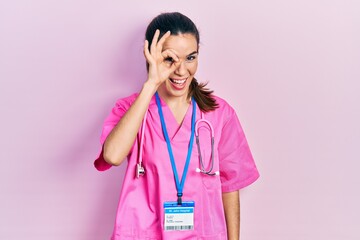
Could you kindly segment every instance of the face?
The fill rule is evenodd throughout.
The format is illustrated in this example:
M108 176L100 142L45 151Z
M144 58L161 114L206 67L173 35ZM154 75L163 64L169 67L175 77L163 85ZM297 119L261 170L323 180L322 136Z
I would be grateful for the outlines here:
M159 91L166 95L168 97L187 97L189 89L190 84L193 79L197 69L198 63L198 44L195 37L191 34L180 34L178 35L172 35L168 37L164 43L163 47L163 51L170 49L178 57L180 61L180 65L174 72L170 74L169 79L167 80L160 86ZM172 59L165 59L170 66L172 62Z

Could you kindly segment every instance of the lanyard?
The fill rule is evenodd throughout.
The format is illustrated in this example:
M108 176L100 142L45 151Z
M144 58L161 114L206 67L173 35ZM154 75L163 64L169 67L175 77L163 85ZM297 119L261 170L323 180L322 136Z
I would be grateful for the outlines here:
M191 134L186 161L181 180L181 183L179 180L178 174L173 154L171 145L166 126L165 121L163 114L159 96L157 92L156 92L155 96L161 123L163 132L167 145L169 155L175 180L178 200L177 199L178 205L182 205L182 201L183 191L185 181L188 170L189 165L192 151L195 130L196 108L196 103L193 97L192 98L192 102L193 108L192 112L191 129Z

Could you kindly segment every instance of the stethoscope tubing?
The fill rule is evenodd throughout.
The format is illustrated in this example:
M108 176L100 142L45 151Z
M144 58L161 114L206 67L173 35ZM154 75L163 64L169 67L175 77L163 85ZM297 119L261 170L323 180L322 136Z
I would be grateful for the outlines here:
M201 169L197 169L197 172L212 176L219 175L219 173L217 172L212 172L213 170L215 160L214 159L215 152L214 151L214 130L211 123L203 117L203 112L201 112L201 117L200 119L196 121L195 128L195 135L197 147L199 155L199 160L201 167ZM207 171L206 169L202 158L199 135L199 124L201 123L205 123L208 127L211 133L211 160L210 167Z
M214 130L211 123L203 117L203 112L201 112L201 118L195 122L195 138L199 155L199 160L201 169L197 167L196 171L210 176L214 176L219 175L219 171L213 172L211 171L213 171L215 159L214 158L215 154L214 147L215 142L214 137ZM211 135L211 158L210 169L206 170L203 159L202 158L199 135L199 124L202 124L200 123L205 123L208 127L210 131ZM146 126L146 122L148 111L148 109L145 113L144 118L142 124L141 131L140 146L136 171L136 177L139 178L139 177L144 175L145 174L145 170L142 165L143 148L144 136Z

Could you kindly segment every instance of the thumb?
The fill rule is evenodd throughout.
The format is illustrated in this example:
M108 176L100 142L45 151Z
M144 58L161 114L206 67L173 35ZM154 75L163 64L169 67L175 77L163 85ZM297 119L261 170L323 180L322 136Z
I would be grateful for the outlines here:
M182 61L174 61L173 63L168 70L168 73L171 74L172 73L180 66L181 62Z

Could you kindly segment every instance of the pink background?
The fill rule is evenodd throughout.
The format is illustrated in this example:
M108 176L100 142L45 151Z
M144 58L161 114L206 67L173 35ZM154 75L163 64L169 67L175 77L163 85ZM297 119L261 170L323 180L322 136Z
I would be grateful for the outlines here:
M90 240L109 239L113 227L118 198L125 165L100 174L91 165L99 150L99 139L102 123L116 100L139 90L146 75L142 49L145 27L154 16L165 11L180 11L192 18L201 31L200 62L197 79L210 82L210 87L234 106L242 123L262 177L254 184L241 192L242 240L309 240L318 239L337 240L360 239L360 189L359 164L360 122L360 2L353 0L329 0L219 1L215 2L187 0L179 1L103 1L75 0L57 1L53 0L31 1L12 0L0 2L0 102L1 106L0 239L9 240Z

